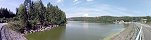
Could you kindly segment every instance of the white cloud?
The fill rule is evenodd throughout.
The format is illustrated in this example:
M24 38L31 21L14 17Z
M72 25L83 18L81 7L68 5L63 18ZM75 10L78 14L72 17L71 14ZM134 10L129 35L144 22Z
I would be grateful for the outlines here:
M89 2L91 1L95 1L93 0L85 0Z
M63 0L57 0L57 3L59 3L63 2Z
M93 7L76 7L69 10L68 9L68 13L67 16L72 17L78 17L76 16L80 17L84 15L85 14L90 14L88 15L92 17L97 16L104 16L108 15L113 16L134 16L138 14L139 12L133 10L129 10L126 8L116 6L105 4L95 4L97 5L93 5ZM72 11L71 12L71 10L72 10ZM70 11L70 12L69 13L69 11Z
M76 2L80 0L75 0L72 2Z
M75 2L73 5L76 5L82 2L80 1Z
M72 5L76 5L82 2L83 1L75 0L73 2L74 4Z

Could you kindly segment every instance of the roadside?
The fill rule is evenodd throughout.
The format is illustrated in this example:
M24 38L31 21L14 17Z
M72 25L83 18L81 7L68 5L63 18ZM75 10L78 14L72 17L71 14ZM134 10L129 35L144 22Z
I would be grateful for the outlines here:
M150 40L151 34L150 36L151 32L150 29L151 31L151 29L147 28L148 27L143 27L144 37L145 40Z
M144 25L143 30L143 35L145 40L150 40L151 38L150 39L151 35L150 36L151 32L151 23L146 23L148 24L142 24L143 27Z
M116 36L125 30L125 28L124 28L119 32L115 33L115 32L110 34L110 35L104 38L103 40L112 40L112 38Z
M22 34L14 31L10 29L5 26L7 23L1 23L0 28L1 26L1 32L0 30L1 36L1 40L27 40Z
M129 24L128 27L124 28L126 29L124 30L117 35L111 38L111 40L135 40L136 34L137 36L137 31L139 30L137 26L134 26L134 24Z
M146 23L150 26L151 26L151 23Z
M120 32L116 32L112 33L104 38L103 40L113 40L113 38L119 36L119 34L120 34L126 30L129 26L129 24L123 24L124 28L121 29Z

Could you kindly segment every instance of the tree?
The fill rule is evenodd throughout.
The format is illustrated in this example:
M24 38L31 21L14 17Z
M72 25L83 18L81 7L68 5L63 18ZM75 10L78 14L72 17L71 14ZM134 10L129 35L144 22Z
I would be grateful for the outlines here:
M23 5L22 3L19 8L16 8L17 15L17 19L18 17L20 21L23 26L22 26L26 31L27 29L27 31L31 29L38 23L39 23L43 26L45 26L47 24L53 24L58 25L67 23L66 22L66 17L64 16L66 16L64 12L57 7L59 6L53 6L52 4L48 3L46 8L45 6L44 6L41 0L39 0L35 2L34 2L30 0L25 0Z
M54 23L54 16L55 16L53 12L54 12L54 8L52 4L50 4L50 1L47 5L46 12L46 20L52 24Z
M16 16L15 14L6 8L0 8L0 18L5 18L3 17L8 18L12 18Z
M57 7L59 6L53 6L53 5L49 3L48 2L46 11L47 15L46 18L48 21L49 22L53 24L59 24L57 25L64 24L66 23L66 16L64 12Z
M35 2L31 2L30 12L32 12L28 15L30 15L29 19L30 17L30 20L35 20L36 22L36 20L40 22L42 25L44 21L44 17L45 9L44 5L43 5L41 0L39 0Z
M28 27L27 26L28 23L27 22L28 20L27 21L27 17L28 19L27 14L26 8L22 3L18 9L18 16L21 22L22 26L22 28Z
M147 21L146 19L147 23L151 22L151 17L150 16L146 16Z

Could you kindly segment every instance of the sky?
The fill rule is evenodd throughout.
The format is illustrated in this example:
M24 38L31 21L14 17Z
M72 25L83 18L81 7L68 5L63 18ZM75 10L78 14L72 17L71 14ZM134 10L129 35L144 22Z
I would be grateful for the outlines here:
M49 2L54 5L58 5L58 7L66 13L66 16L67 18L72 17L80 17L87 16L91 17L102 16L151 16L151 0L42 0L45 6L46 4L47 6L48 1ZM20 4L24 2L24 0L0 0L0 7L5 8L11 9L9 10L14 12L14 13L16 12L16 8L19 7ZM37 0L32 0L35 1Z

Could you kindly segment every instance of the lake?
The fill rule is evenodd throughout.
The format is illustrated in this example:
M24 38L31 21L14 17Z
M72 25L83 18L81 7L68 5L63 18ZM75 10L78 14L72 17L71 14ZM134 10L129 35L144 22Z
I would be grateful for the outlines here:
M28 38L26 39L33 40L102 40L106 37L109 36L114 33L120 32L124 27L122 24L110 24L96 23L90 22L76 21L67 21L69 22L65 25L67 26L62 26L54 28L48 31L40 32L33 33L26 36Z

